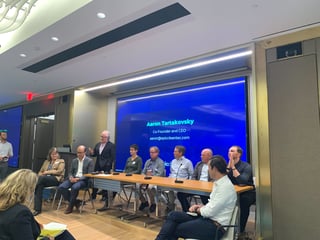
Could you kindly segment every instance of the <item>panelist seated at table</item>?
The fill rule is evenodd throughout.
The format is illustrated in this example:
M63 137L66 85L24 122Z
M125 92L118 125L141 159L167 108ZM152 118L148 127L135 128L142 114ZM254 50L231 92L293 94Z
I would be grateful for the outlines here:
M195 216L189 214L185 212L175 211L170 212L158 235L157 235L156 240L162 240L184 238L199 239L208 240L215 239L216 233L218 230L218 240L224 235L226 229L220 228L217 230L219 226L229 224L234 210L237 198L237 195L234 187L227 175L226 169L227 165L225 159L221 156L215 155L209 163L209 173L214 182L208 203L205 205L192 205L189 210L192 213L196 213Z
M231 181L234 185L247 186L252 186L254 187L253 176L252 168L250 164L241 160L240 159L242 155L243 151L241 147L237 146L230 147L228 152L229 162L227 167L228 175ZM250 211L250 206L256 202L256 193L254 188L252 190L247 191L240 193L239 197L240 209L240 231L242 234L245 230L246 225Z
M124 172L130 174L141 174L142 170L142 161L141 157L137 155L139 148L137 144L133 144L131 145L130 146L130 155L131 155L127 160L125 166Z
M212 180L208 172L208 167L209 161L213 156L213 152L210 148L206 148L201 151L201 161L199 161L196 165L191 179L195 180L206 181L212 181ZM195 195L193 194L181 192L177 192L177 198L178 198L182 207L182 210L186 212L189 210L190 206L190 198ZM209 197L210 196L203 195L199 195L201 199L202 204L207 204Z
M150 159L147 160L141 173L147 176L164 176L164 163L163 161L159 156L160 149L156 146L153 146L149 148ZM148 207L150 212L154 212L156 208L155 198L156 192L156 186L155 186L151 184L141 184L139 188L139 192L141 204L140 203L139 210L141 211ZM147 193L150 200L150 206L149 208L149 203L145 196L144 192L146 192Z
M186 179L191 179L193 172L194 171L192 162L184 156L184 155L186 151L185 147L181 145L176 145L178 146L175 146L173 154L174 154L174 158L171 162L170 167L170 172L169 177L172 178L176 178L177 180ZM169 191L168 194L168 203L166 211L169 212L174 210L175 208L175 195L174 191Z
M129 149L130 153L131 156L127 159L124 171L124 173L128 174L141 174L142 168L142 161L141 157L137 155L138 151L139 148L137 144L132 144ZM106 211L108 208L108 201L109 203L108 196L105 200L104 206L96 210L99 211ZM128 182L129 186L130 185L135 187L135 184L129 183ZM115 191L113 194L113 198L115 197L116 193ZM121 184L123 189L124 184L127 184L128 183Z
M33 215L35 216L41 213L42 209L42 203L43 189L46 187L54 186L58 186L62 181L64 177L65 167L65 160L61 159L56 147L52 147L49 151L48 153L47 160L44 161L40 170L38 174L38 181L35 189L34 204L34 210Z
M81 201L77 199L78 194L80 189L88 187L89 179L83 175L93 172L94 164L93 160L85 155L86 151L86 147L82 145L77 147L77 158L73 159L71 164L71 168L69 173L69 177L64 182L59 185L58 189L61 193L65 200L69 201L69 204L67 208L64 213L69 214L73 212L74 205L78 209L79 209ZM71 188L71 191L68 189Z

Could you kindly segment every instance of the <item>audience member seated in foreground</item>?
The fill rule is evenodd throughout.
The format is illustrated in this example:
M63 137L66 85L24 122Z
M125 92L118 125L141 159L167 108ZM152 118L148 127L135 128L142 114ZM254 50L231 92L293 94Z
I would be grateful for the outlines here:
M43 190L45 187L54 186L58 186L61 181L62 181L64 177L65 166L65 162L62 158L61 160L59 154L55 147L52 147L49 151L48 153L47 160L44 161L40 170L38 174L38 181L35 189L34 210L33 215L35 216L41 213L42 209L42 200Z
M229 160L227 171L228 171L228 176L234 185L239 185L243 186L245 185L250 186L254 186L252 169L251 165L246 162L240 160L243 150L238 146L232 146L229 150L228 154ZM255 203L256 199L256 194L255 189L248 191L239 194L240 210L240 231L242 234L245 230L246 225L250 211L250 206Z
M147 176L164 176L164 164L163 160L159 157L159 149L157 146L153 146L149 148L150 158L146 162L142 171L142 175L143 174ZM146 198L143 193L143 191L146 191L150 200L150 205L149 210L150 212L154 212L156 208L155 200L156 190L156 186L149 184L141 184L139 190L141 205L140 203L139 210L141 211L145 208L149 206L148 200Z
M79 209L81 201L77 199L78 193L79 195L79 190L88 186L88 178L83 175L93 172L94 165L93 160L85 156L86 150L86 146L80 145L77 149L77 158L73 159L71 164L71 168L68 179L59 185L59 190L63 196L65 200L69 201L69 204L67 208L64 213L69 214L73 212L74 205L78 209ZM71 191L68 189L71 188Z
M8 176L0 186L0 239L21 240L36 240L40 236L40 232L43 225L38 223L35 219L32 213L26 205L31 197L34 193L35 187L38 179L35 173L28 169L20 169ZM66 229L63 233L53 239L60 240L71 240L75 239ZM40 239L49 239L47 236Z
M195 167L195 171L194 171L191 179L195 180L206 181L212 181L212 180L209 175L208 170L208 165L213 155L212 149L206 148L201 151L201 161L198 162ZM195 194L186 193L182 192L178 192L177 195L182 207L182 210L186 212L189 210L190 206L190 201L189 199ZM203 195L199 195L201 199L202 204L207 204L209 197L210 196Z
M157 237L156 240L163 240L183 238L192 238L204 240L210 240L215 239L216 232L218 226L229 224L236 202L237 196L233 185L227 175L226 169L227 165L225 159L221 156L215 155L209 164L209 174L214 180L214 184L208 203L205 205L194 205L190 207L189 211L198 215L192 216L185 212L177 211L170 212ZM222 228L218 233L218 240L222 237L226 229Z

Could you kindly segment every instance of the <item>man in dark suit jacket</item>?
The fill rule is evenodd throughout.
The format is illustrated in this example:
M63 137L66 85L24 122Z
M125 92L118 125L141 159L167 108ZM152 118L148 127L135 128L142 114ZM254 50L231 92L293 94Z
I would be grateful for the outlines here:
M115 160L115 145L111 142L110 141L110 132L106 130L105 130L101 132L100 138L100 142L95 145L94 149L89 148L90 156L95 157L96 157L96 161L94 171L98 171L100 172L102 171L106 173L110 173L114 166ZM97 188L93 188L92 198L95 199L97 194L98 190ZM105 193L106 195L106 190Z
M86 146L80 145L77 149L77 158L72 160L71 168L68 179L63 182L58 188L62 195L63 195L64 199L69 201L69 207L65 210L65 214L72 213L74 205L78 209L80 205L80 200L76 200L80 189L88 186L88 178L82 175L93 172L94 166L93 160L85 155L86 151ZM71 191L67 190L71 187Z

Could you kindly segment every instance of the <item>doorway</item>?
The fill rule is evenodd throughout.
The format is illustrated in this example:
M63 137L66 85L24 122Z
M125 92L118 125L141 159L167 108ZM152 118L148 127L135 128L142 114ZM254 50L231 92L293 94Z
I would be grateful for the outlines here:
M49 149L53 146L54 132L54 114L49 114L51 115L32 117L26 119L26 131L28 140L24 152L27 157L23 159L24 163L23 164L25 168L29 168L35 172L39 171L42 165L43 161L47 159L47 154Z

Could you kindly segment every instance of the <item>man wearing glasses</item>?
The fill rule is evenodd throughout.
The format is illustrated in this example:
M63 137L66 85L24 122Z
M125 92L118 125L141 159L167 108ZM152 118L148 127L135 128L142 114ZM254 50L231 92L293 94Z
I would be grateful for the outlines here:
M13 150L12 145L11 143L7 141L7 130L0 130L0 182L2 182L2 181L6 176L8 168L8 159L13 156Z
M159 176L163 177L164 175L164 163L163 161L159 156L160 149L156 146L153 146L149 148L150 158L146 162L142 171L142 175L143 174L147 176ZM141 184L139 190L141 204L140 205L138 210L143 211L144 208L149 207L149 212L154 212L156 209L155 197L156 193L156 189L154 185L148 184ZM144 194L143 195L143 191L146 191L149 197L150 201L150 208L148 202Z
M99 172L103 171L105 173L110 173L114 166L115 160L115 145L111 142L110 141L110 132L106 130L105 130L101 132L100 137L100 142L99 142L95 145L94 149L90 148L89 149L90 156L95 157L96 157L96 161L95 165L94 170ZM98 190L97 188L93 188L92 198L95 199L97 194ZM102 191L101 193L103 196L103 200L107 200L107 191Z

